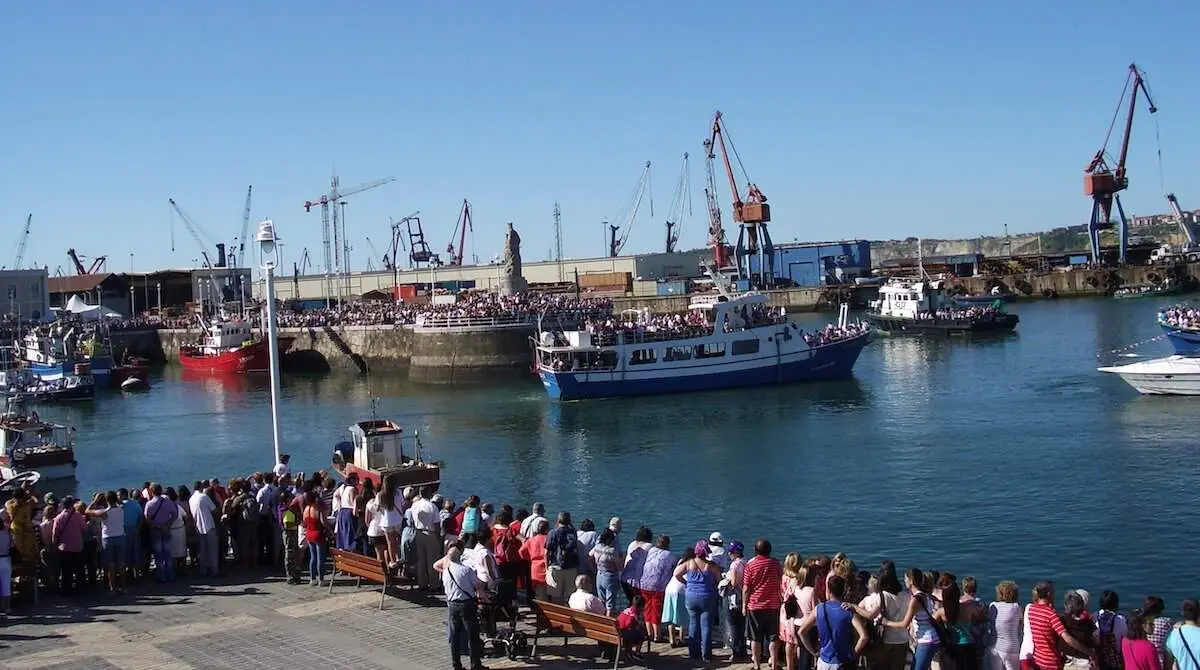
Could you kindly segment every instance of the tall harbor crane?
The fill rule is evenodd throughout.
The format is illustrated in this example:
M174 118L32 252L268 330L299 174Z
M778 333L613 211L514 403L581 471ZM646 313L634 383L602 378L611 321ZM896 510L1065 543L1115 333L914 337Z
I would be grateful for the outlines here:
M728 244L722 222L722 215L720 206L716 196L717 190L714 165L715 156L710 139L705 139L704 144L706 159L705 163L706 173L705 195L709 218L708 233L708 244L713 249L714 267L718 270L731 267L732 250Z
M459 217L452 235L451 240L447 247L447 252L449 259L446 264L450 266L462 266L465 247L465 236L469 229L473 235L472 209L468 200L464 198L462 204ZM458 243L455 247L454 240L455 233L458 238Z
M230 259L230 265L234 267L242 266L246 266L245 251L245 246L246 239L249 233L249 226L251 210L252 192L252 185L248 186L243 215L242 225L240 234L238 238L238 246L236 259Z
M299 283L299 277L306 272L310 265L309 253L307 248L304 248L300 261L293 263L293 297L298 299L300 294Z
M739 278L751 278L750 256L759 255L759 285L768 286L774 282L774 248L766 225L770 220L770 209L766 197L755 183L751 181L727 131L721 112L717 111L711 126L711 134L705 145L709 160L715 159L715 148L719 146L732 197L733 219L741 225L735 250L735 257ZM743 201L730 157L731 149L741 174L747 184L747 194Z
M204 262L203 267L212 269L214 267L208 255L207 250L212 246L216 246L210 243L208 235L195 223L193 219L182 210L172 198L169 198L169 203L175 214L177 214L183 223L185 228L197 245L199 249Z
M335 175L330 178L330 191L316 199L305 201L304 206L306 212L310 212L313 207L319 205L322 219L325 286L326 297L328 298L336 291L340 294L342 288L340 280L342 263L339 239L344 236L345 231L339 228L337 205L345 198L386 184L394 181L393 176L365 183L345 191L341 191L338 177ZM340 278L335 286L333 278L334 274ZM330 204L334 204L331 222Z
M609 256L616 257L620 255L628 240L642 203L649 192L650 210L650 216L654 217L653 206L651 169L651 161L646 161L641 175L629 201L625 208L625 214L617 223L611 224L606 221L605 224L609 232L608 248ZM624 232L618 237L618 232L623 228Z
M680 233L680 224L683 218L692 216L692 207L690 185L689 153L684 152L682 168L676 185L672 201L667 214L666 226L665 253L672 253L676 251Z
M1102 264L1100 236L1102 230L1111 229L1114 225L1112 218L1112 209L1115 202L1118 215L1119 263L1125 264L1128 238L1128 223L1118 194L1128 187L1126 163L1139 89L1145 94L1151 115L1157 111L1145 82L1143 74L1135 64L1130 64L1126 82L1103 144L1085 169L1084 182L1084 194L1092 197L1093 205L1088 227L1093 264ZM1127 95L1129 99L1119 155L1114 166L1109 166L1107 147Z
M391 223L392 240L389 249L391 267L393 271L398 270L398 253L401 249L405 251L407 255L408 266L411 268L418 257L422 260L418 262L428 262L433 255L429 247L425 242L419 219L419 210ZM422 245L419 253L415 247L405 241L405 234L409 237L412 243ZM413 231L411 225L413 221L417 222L417 231Z
M370 259L380 259L382 263L383 269L389 271L393 270L390 259L387 254L380 254L378 250L369 236L365 236L365 240L371 253Z
M25 224L18 241L13 269L17 270L21 269L28 243L31 231L32 214L30 213L27 217Z

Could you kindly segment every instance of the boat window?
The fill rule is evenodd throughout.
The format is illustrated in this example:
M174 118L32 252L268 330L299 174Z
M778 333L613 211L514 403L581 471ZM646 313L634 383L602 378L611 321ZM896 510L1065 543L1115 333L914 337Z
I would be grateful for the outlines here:
M630 364L636 365L639 364L655 363L657 360L657 351L654 349L639 349L633 351L631 354Z
M723 357L725 354L725 345L722 341L721 343L702 344L695 346L695 358L708 358Z
M690 360L693 356L692 347L677 347L667 347L664 360L669 361L675 361Z
M740 340L732 343L732 355L738 355L749 354L758 352L760 347L760 341L756 338L754 339Z

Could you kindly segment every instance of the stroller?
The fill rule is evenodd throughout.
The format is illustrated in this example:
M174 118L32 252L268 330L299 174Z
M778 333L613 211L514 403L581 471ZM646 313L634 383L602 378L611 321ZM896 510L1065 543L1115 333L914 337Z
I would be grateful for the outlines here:
M498 579L493 584L493 588L481 595L480 603L485 645L491 650L491 655L496 658L505 657L515 661L519 656L528 654L530 646L528 636L517 629L518 610L517 603L517 591L515 581L508 579ZM501 627L501 622L507 622L507 626Z

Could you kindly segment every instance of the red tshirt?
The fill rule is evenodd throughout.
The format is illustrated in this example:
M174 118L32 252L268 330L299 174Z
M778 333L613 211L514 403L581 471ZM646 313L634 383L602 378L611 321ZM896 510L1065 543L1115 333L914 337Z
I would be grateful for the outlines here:
M1029 625L1034 648L1034 661L1040 670L1051 670L1062 667L1062 658L1057 648L1057 641L1065 632L1065 627L1054 608L1046 604L1038 602L1031 605L1028 610Z
M545 543L547 535L535 535L526 540L522 546L520 552L521 558L531 562L531 581L536 584L546 584L547 568Z
M773 558L762 556L756 556L745 564L743 575L743 584L748 591L747 608L751 610L778 610L782 604L780 589L782 577L782 570L779 562Z

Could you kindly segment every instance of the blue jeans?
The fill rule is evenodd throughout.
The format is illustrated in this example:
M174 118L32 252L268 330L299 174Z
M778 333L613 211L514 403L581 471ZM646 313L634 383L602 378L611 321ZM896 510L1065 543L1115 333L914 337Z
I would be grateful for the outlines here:
M938 643L920 643L915 648L912 666L912 670L930 670L932 661L939 647Z
M124 536L126 538L124 548L125 553L124 560L124 565L131 569L142 569L144 566L141 560L142 553L141 546L140 529L136 526L132 527L125 527Z
M606 609L610 615L614 615L618 612L617 607L617 595L621 590L618 575L615 571L599 570L596 577L596 586L597 596L604 601Z
M169 529L163 529L151 528L151 547L154 558L156 577L157 581L171 581L174 577L174 562L171 550L171 534Z
M690 659L711 659L712 625L716 612L716 606L717 598L713 595L699 595L687 594L685 600L690 620L688 645Z
M325 557L326 549L324 542L318 542L314 543L310 542L308 545L309 559L309 572L310 580L323 580L323 575L322 570Z

